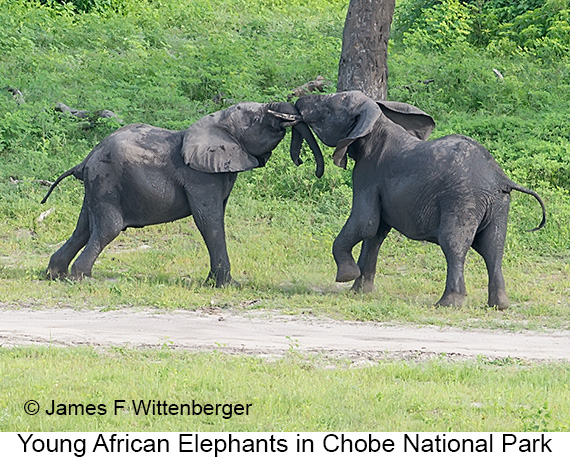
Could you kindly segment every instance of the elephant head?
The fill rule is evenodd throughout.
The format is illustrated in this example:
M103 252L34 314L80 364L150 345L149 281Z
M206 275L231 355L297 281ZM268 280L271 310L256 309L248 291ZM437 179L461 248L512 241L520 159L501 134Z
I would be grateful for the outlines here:
M296 103L296 107L301 115L304 122L308 124L320 139L328 146L335 147L333 158L335 165L346 169L347 160L346 156L348 147L357 140L370 134L377 122L392 122L400 126L413 136L423 140L427 139L435 126L433 118L421 110L411 105L399 102L381 101L374 101L359 91L349 91L334 94L322 95L309 95L299 98Z
M204 117L193 124L185 131L181 152L186 164L196 170L209 173L238 172L264 166L275 148L286 134L286 127L293 126L293 135L296 141L305 139L311 147L317 163L317 176L322 175L323 160L321 152L311 132L306 125L300 125L302 119L294 106L285 102L264 104L252 102L243 102ZM301 161L293 159L297 166Z

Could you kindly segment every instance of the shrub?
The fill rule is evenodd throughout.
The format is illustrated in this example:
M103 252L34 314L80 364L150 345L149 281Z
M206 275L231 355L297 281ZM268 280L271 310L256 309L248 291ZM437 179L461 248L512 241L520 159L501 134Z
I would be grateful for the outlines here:
M568 0L518 0L514 1L500 0L406 0L398 4L393 27L393 37L407 46L411 46L426 50L440 50L467 42L478 47L487 47L503 55L525 52L549 61L558 59L567 55L570 50L570 6Z
M402 35L402 40L405 45L414 47L425 50L434 49L439 50L465 43L473 27L473 20L471 14L471 8L467 5L462 3L458 0L443 0L436 2L429 0L426 2L429 6L426 8L422 8L422 14L413 18L409 18L410 22L407 30L401 31Z

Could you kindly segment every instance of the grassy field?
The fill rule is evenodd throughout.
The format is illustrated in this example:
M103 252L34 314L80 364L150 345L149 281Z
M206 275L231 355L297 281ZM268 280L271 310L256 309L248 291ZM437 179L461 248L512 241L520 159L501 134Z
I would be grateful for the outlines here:
M536 233L526 232L540 221L539 207L531 197L513 193L504 271L512 307L503 313L486 308L487 275L481 258L470 252L466 268L468 299L463 309L434 309L445 283L445 260L438 246L410 241L392 232L381 249L375 293L352 295L344 285L335 284L331 245L351 209L351 171L338 169L327 159L325 176L317 181L310 157L299 169L289 162L287 136L265 168L240 174L228 206L227 237L233 275L242 286L217 290L202 286L208 270L207 250L191 219L122 233L103 253L94 268L94 278L80 283L44 280L48 258L73 231L83 195L81 184L71 178L60 185L44 206L39 203L47 190L41 180L52 180L82 159L96 143L122 124L114 118L92 124L54 111L55 102L86 110L111 109L126 123L142 122L179 130L200 117L241 100L285 100L292 89L320 75L335 82L347 0L286 1L222 0L146 0L78 1L0 0L0 185L0 303L4 306L33 307L197 309L215 306L234 311L254 308L354 320L495 329L547 331L570 328L570 33L563 25L569 2L550 2L518 16L506 7L495 12L468 10L467 4L445 0L455 8L414 9L420 0L398 1L390 50L389 98L414 104L435 117L434 138L453 132L470 135L486 145L512 179L539 192L548 208L548 226ZM290 356L277 362L218 354L181 354L168 350L148 352L117 348L100 352L89 349L0 349L0 430L305 430L569 430L568 365L526 365L510 360L451 363L445 359L425 362L385 361L369 367L350 367L348 362L309 359L292 350ZM255 405L251 416L236 419L142 417L134 415L70 418L24 415L23 403L29 399L108 404L116 398L250 402ZM458 29L433 30L451 15ZM20 89L23 100L13 96L8 88Z
M483 260L473 252L469 255L466 267L468 298L462 310L433 308L443 290L446 270L445 260L438 246L410 241L395 232L391 234L382 249L376 290L367 296L348 293L347 286L334 283L335 266L330 252L333 238L344 222L340 214L329 220L311 205L297 202L241 200L237 197L229 202L227 222L228 244L234 277L242 286L216 290L202 285L208 270L207 250L191 219L170 224L125 232L103 253L95 265L94 278L80 283L44 280L43 273L50 255L57 247L53 226L60 225L62 240L73 230L75 214L63 215L69 222L55 221L61 214L60 201L49 206L55 211L31 232L20 229L8 234L5 242L0 246L3 263L0 273L0 293L7 304L22 306L64 306L112 309L123 307L149 307L163 309L197 309L213 306L239 309L244 305L290 313L308 313L335 318L519 330L568 329L570 320L569 292L570 288L568 254L561 255L531 252L542 235L523 231L539 219L513 222L504 264L505 275L512 305L506 312L497 312L486 307L487 276ZM527 197L517 197L514 203L521 203ZM544 232L553 230L553 223Z
M91 349L19 349L0 352L0 365L3 373L10 369L11 376L4 378L0 396L0 431L336 431L569 431L570 407L570 368L563 365L526 366L509 359L451 363L442 358L428 363L388 361L357 368L347 362L304 357L293 349L284 359L271 362L256 358L224 355L220 353L200 354L179 353L166 348L156 351L135 351L119 348L102 352ZM144 415L135 411L139 401L165 401L170 404L198 403L203 404L251 404L249 413L225 419L222 415ZM53 400L56 404L95 405L97 413L90 415L50 415ZM23 413L25 401L36 400L41 410L33 417ZM125 400L124 409L115 409L115 400Z

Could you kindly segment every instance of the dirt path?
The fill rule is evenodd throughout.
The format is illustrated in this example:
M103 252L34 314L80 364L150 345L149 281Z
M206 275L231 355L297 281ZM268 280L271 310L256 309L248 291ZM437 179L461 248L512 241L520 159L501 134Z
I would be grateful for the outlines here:
M570 361L570 332L540 333L525 332L517 333L483 330L464 330L452 328L397 326L371 323L341 322L332 320L279 315L257 312L242 314L218 311L210 313L185 311L165 312L137 311L79 311L68 309L21 310L0 308L0 346L7 347L33 344L71 346L91 345L96 346L159 347L164 345L187 350L221 350L226 352L278 356L292 350L313 353L321 353L335 357L345 357L355 361L394 357L421 358L444 354L453 358L470 358L480 356L495 358L509 357L528 360L559 360Z

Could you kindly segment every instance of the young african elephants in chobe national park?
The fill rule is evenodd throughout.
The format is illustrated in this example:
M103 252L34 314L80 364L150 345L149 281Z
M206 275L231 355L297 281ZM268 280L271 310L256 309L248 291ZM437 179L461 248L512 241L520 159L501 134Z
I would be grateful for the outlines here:
M488 151L473 139L459 135L450 135L431 141L426 140L436 125L430 116L412 105L394 102L376 102L357 90L333 94L304 96L297 99L296 106L303 119L325 145L335 148L333 159L336 165L346 168L347 156L354 159L352 209L349 217L333 244L333 253L337 266L337 282L355 281L352 290L366 292L373 289L379 249L392 227L411 239L433 242L441 247L447 262L447 278L444 292L437 304L441 306L460 306L465 298L464 265L467 253L471 247L483 257L488 271L488 305L505 310L509 305L502 270L502 264L511 191L515 190L529 194L537 199L542 209L542 220L535 230L542 228L546 221L545 205L536 192L521 186L509 179ZM357 264L352 255L353 247L362 241L362 248Z
M81 163L62 174L53 184L42 202L43 204L62 179L71 175L84 182L85 193L76 228L70 238L50 258L47 274L50 278L67 277L70 263L82 248L84 248L71 267L70 277L75 280L91 275L93 264L103 249L127 227L140 227L172 221L192 215L205 242L210 256L210 269L207 281L220 288L231 281L230 264L226 246L224 220L227 201L239 172L263 166L285 135L287 126L293 127L291 157L298 165L301 145L304 138L313 151L317 163L316 176L321 177L324 167L322 155L316 141L292 104L243 102L204 117L182 131L173 131L142 124L134 124L121 128L107 137L96 146Z

